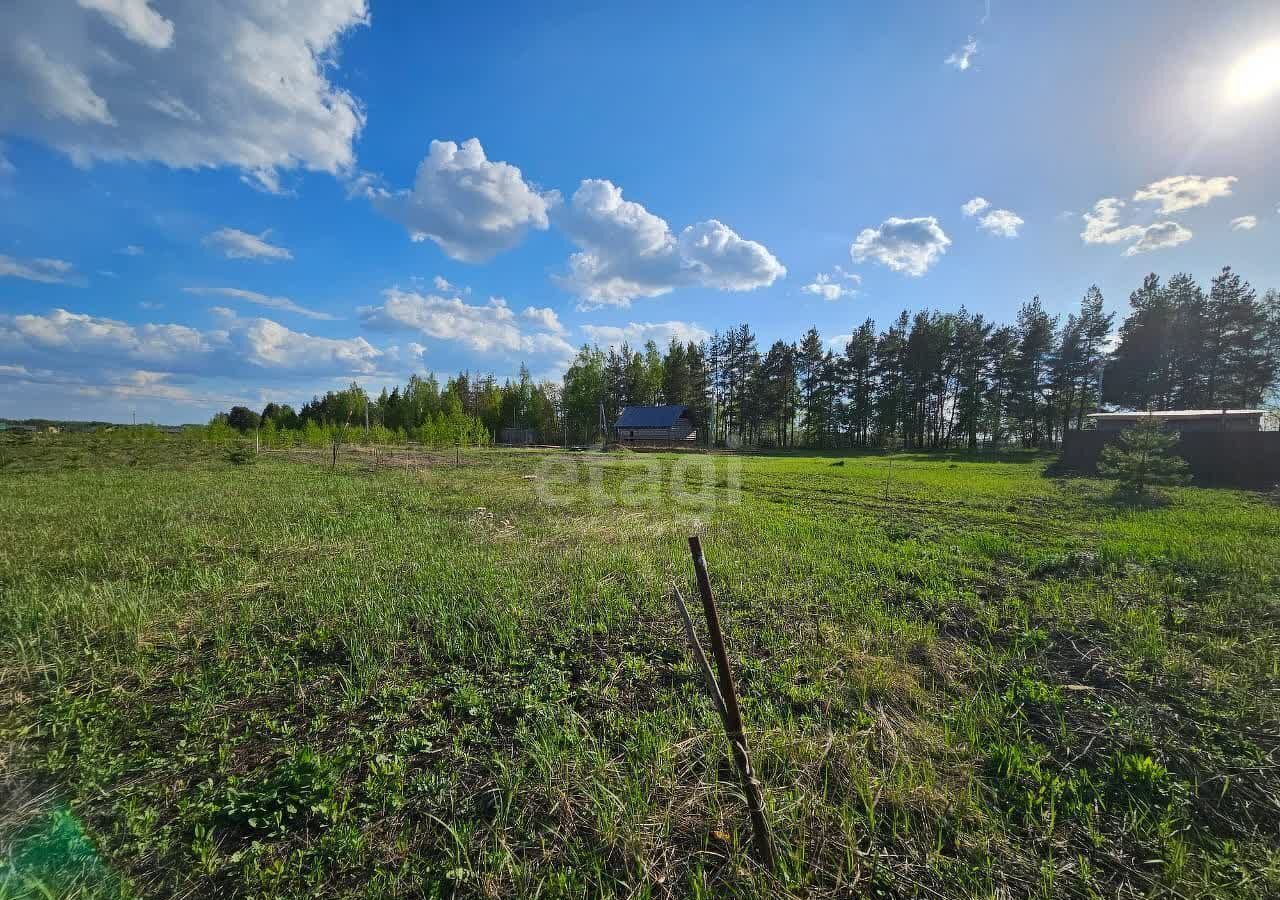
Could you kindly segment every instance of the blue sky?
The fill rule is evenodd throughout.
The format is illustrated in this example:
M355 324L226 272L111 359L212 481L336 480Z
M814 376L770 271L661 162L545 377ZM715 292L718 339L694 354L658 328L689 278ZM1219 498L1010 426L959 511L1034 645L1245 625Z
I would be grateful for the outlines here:
M580 343L699 335L746 320L764 344L814 326L833 338L870 316L883 325L901 309L967 307L1007 321L1032 294L1064 314L1095 281L1116 310L1147 272L1190 271L1204 282L1227 263L1260 289L1280 285L1280 172L1275 164L1280 98L1280 7L1271 2L1206 3L542 4L545 9L346 0L319 2L112 0L19 0L0 10L0 415L198 422L231 403L294 402L355 379L373 390L420 372L490 371L502 378L526 361L537 376L556 377Z

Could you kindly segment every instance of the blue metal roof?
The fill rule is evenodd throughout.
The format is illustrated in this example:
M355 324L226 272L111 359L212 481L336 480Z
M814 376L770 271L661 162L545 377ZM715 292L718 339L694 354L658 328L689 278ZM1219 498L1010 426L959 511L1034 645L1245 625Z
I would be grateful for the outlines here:
M674 426L680 418L687 413L687 405L667 405L665 406L628 406L623 409L615 425L616 428L646 427L651 428L668 428Z

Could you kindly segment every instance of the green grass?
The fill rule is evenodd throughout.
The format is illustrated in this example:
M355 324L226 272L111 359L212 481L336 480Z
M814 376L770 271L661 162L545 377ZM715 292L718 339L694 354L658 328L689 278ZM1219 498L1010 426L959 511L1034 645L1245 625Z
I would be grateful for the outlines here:
M348 453L339 464L275 454L242 458L175 438L121 434L25 438L0 445L0 896L511 896L1266 897L1280 894L1280 508L1259 494L1184 488L1161 508L1119 508L1098 480L1046 478L1047 456L1013 455L997 461L935 455L783 455L717 459L713 503L621 502L701 457L486 450L390 468ZM782 864L772 877L753 862L745 809L719 721L689 661L669 587L695 592L685 539L702 533ZM552 484L563 504L540 502Z

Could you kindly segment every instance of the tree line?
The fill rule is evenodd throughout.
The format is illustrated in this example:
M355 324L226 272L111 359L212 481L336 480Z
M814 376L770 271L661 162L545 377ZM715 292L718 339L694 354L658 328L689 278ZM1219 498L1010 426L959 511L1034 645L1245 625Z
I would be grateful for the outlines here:
M532 430L543 443L584 443L599 439L601 418L611 424L626 405L686 404L704 445L819 448L889 446L936 448L1052 444L1068 430L1084 428L1087 414L1105 404L1145 410L1258 406L1272 395L1280 378L1280 296L1274 289L1261 296L1228 267L1204 290L1190 275L1177 274L1164 283L1153 273L1129 297L1129 310L1117 332L1100 290L1093 285L1066 319L1048 314L1038 296L1021 305L1013 322L1001 324L969 310L902 312L881 331L869 317L834 347L812 327L796 342L777 340L763 350L747 323L700 341L673 341L663 350L650 340L642 348L582 346L559 382L534 382L526 368L507 382L462 373L440 386L434 377L411 377L406 385L370 398L358 385L315 398L296 412L287 405L270 404L259 414L239 406L224 417L233 428L284 431L369 423L387 436L441 443L495 441L507 426Z

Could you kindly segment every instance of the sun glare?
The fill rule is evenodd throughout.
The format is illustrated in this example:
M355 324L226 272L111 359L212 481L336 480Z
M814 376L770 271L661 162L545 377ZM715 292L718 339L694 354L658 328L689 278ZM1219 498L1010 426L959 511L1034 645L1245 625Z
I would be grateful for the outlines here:
M1275 43L1256 50L1239 61L1231 71L1228 77L1226 88L1227 98L1238 104L1252 103L1263 99L1280 90L1280 43Z

